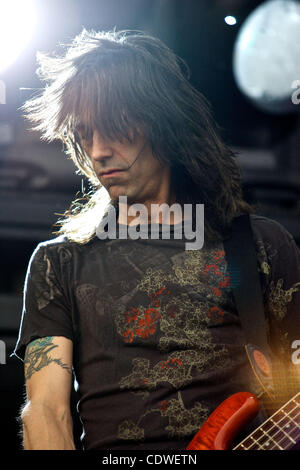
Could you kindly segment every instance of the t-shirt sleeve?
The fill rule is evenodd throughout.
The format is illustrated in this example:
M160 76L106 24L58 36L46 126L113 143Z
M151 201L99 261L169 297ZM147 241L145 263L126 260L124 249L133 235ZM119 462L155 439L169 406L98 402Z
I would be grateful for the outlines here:
M63 287L63 283L58 274L60 272L59 267L55 266L55 261L51 258L48 245L40 243L33 252L28 265L25 281L23 295L23 305L22 316L18 339L13 354L23 360L24 358L26 346L32 341L37 338L49 336L63 336L73 340L73 336L72 317L70 303L67 295Z
M281 372L278 365L278 375L277 380L282 380L289 381L289 388L294 390L300 387L300 365L295 362L295 347L300 340L300 250L291 234L287 231L279 224L274 224L273 241L269 246L269 262L265 266L266 273L268 278L266 295L267 297L267 310L269 327L270 345L275 356L284 364L285 376L281 376Z
M290 234L287 231L284 235L285 239L275 251L270 268L268 287L268 308L271 322L279 328L289 343L300 338L300 250L296 243Z

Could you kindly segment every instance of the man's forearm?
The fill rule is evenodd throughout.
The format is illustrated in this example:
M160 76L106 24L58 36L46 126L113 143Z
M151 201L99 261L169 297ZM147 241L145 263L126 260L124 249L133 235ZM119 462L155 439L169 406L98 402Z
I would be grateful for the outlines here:
M24 450L75 450L73 435L73 425L71 415L69 411L56 412L49 407L43 404L34 404L28 403L23 410L21 415L23 426L23 440Z

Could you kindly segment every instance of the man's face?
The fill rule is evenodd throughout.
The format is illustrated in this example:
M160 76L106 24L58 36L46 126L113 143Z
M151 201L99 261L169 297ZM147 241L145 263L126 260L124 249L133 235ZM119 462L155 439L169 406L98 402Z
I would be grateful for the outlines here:
M153 155L150 147L143 137L139 136L133 143L126 141L121 142L105 140L95 131L92 139L88 142L82 139L82 145L85 151L90 158L95 172L102 185L107 189L112 200L116 200L121 196L127 196L127 200L128 204L139 203L155 203L168 202L170 187L170 172L168 167L162 165Z

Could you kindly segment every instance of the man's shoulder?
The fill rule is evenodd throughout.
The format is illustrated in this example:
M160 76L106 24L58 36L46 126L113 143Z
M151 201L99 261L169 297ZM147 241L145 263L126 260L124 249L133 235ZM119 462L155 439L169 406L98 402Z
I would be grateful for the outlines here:
M289 242L293 240L293 237L289 231L278 221L268 217L256 214L251 214L250 217L254 238L258 242L269 243L273 245L279 246Z
M35 252L40 253L47 253L51 257L55 257L59 256L62 261L67 261L71 256L83 254L86 255L91 249L94 245L98 243L97 237L94 237L85 243L80 243L70 240L66 235L62 234L51 239L39 242L36 247Z

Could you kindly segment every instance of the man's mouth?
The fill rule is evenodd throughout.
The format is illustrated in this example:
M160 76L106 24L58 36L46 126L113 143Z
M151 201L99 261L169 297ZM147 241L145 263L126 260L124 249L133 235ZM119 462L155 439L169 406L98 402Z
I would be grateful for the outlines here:
M112 170L107 172L101 173L100 172L100 176L104 178L109 177L117 176L125 171L126 170L115 169L117 170Z

